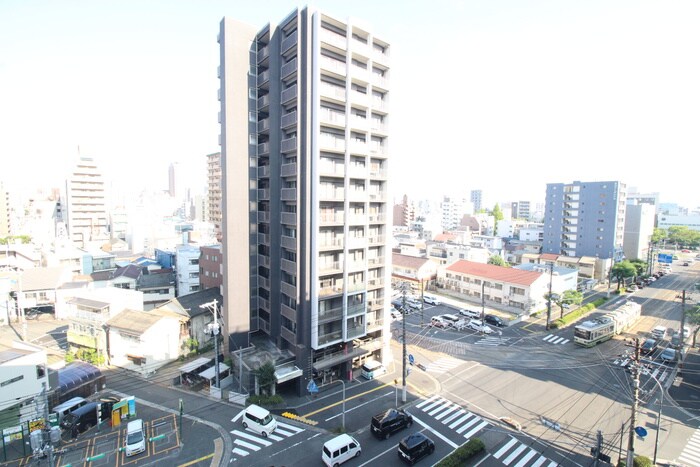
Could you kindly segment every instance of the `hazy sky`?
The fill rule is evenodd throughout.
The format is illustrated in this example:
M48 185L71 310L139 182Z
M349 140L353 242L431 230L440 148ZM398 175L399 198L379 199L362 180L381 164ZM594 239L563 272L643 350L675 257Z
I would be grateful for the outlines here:
M394 193L418 197L467 194L470 189L482 189L490 200L543 199L547 182L620 180L643 191L660 191L663 202L676 202L689 207L700 206L700 195L696 187L700 156L700 1L523 0L419 1L336 0L312 3L335 17L361 19L376 34L391 43L391 180ZM179 161L198 185L204 182L205 155L217 151L218 26L224 15L261 27L279 21L300 4L289 1L180 0L60 1L0 0L0 178L10 186L58 186L79 151L96 159L112 176L134 188L150 178L155 186L166 188L168 164Z

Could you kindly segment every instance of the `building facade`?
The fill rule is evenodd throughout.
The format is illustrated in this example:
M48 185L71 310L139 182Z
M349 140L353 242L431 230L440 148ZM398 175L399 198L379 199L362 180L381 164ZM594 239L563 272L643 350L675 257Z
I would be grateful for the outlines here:
M210 246L204 246L200 247L199 269L199 273L200 291L216 287L218 290L223 284L222 252L221 245L212 245Z
M215 228L215 232L220 235L222 220L222 177L221 152L207 154L207 207L205 220L213 224Z
M634 205L628 204L626 208L626 214L623 249L624 253L626 259L638 259L646 261L649 253L651 239L654 232L656 205L641 203Z
M102 172L92 158L82 156L76 164L73 172L66 183L66 200L68 233L76 246L83 248L91 244L104 242L109 240L109 220L106 209L106 199L105 186Z
M388 240L391 218L388 196L388 112L389 44L359 24L341 21L312 8L296 9L275 27L267 26L255 33L243 24L224 18L219 37L221 48L221 125L223 197L224 314L231 347L247 346L249 332L266 334L279 348L290 352L303 375L294 380L300 394L313 373L348 378L354 364L371 355L381 360L388 354L388 331L386 290L390 276Z
M617 261L622 260L622 249L624 233L626 198L626 189L624 184L618 181L596 182L584 182L576 181L569 184L557 183L547 184L543 247L543 252L568 256L589 256Z

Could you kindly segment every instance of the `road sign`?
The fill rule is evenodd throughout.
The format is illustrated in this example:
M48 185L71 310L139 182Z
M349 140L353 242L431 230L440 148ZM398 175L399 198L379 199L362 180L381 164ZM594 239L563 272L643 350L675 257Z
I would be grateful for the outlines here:
M319 391L318 387L313 379L311 379L307 385L307 391L312 394L318 393Z
M663 254L659 253L658 256L657 260L659 263L670 264L673 262L673 256L670 254Z
M408 355L409 359L409 363L412 365L414 364L415 360L413 355L411 354Z
M637 435L643 438L647 435L647 430L644 428L640 426L634 428L634 430Z

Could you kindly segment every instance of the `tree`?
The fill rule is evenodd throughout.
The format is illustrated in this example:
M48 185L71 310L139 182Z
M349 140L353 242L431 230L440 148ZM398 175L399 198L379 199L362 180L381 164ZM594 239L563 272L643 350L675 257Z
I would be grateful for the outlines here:
M275 370L274 364L269 361L261 365L254 373L256 377L259 387L264 390L262 391L267 393L269 389L269 394L274 395L275 393L275 387L276 383Z
M617 279L617 290L619 291L623 280L628 277L633 277L637 274L637 270L635 266L628 260L624 260L615 264L612 268L611 273L613 278Z
M494 207L492 213L493 218L494 216L494 236L498 235L497 234L498 226L498 221L503 220L504 216L502 212L498 203L496 203Z
M499 255L493 255L488 259L487 263L492 265L503 266L507 266L507 264L503 258Z
M696 344L698 331L700 331L700 306L696 306L686 311L685 315L687 323L695 329L692 330L693 342L692 346L695 347ZM681 329L680 332L684 332Z
M651 242L655 244L659 244L660 243L667 238L667 232L665 229L659 228L654 228L654 230L651 238Z
M635 259L630 261L632 265L636 268L636 274L634 275L638 276L643 275L647 269L647 263L643 260L639 259Z
M572 290L567 290L561 295L554 293L551 294L552 300L556 305L560 307L560 319L562 319L564 315L564 309L569 307L571 305L580 305L583 300L583 295L581 292L571 289ZM545 298L548 298L549 294L545 294Z

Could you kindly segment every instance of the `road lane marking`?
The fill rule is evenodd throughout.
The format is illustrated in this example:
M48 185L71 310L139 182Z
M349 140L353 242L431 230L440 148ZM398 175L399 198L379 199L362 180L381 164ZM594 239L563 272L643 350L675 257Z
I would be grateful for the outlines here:
M268 446L272 445L272 443L263 439L244 432L238 430L234 430L230 432L234 435L262 444Z
M343 403L343 399L337 402L321 408L304 415L303 414L303 418L308 418L314 415L339 405ZM389 384L383 384L383 385L353 396L349 397L345 399L346 402L373 392L390 386Z
M378 399L373 399L366 402L356 406L352 407L351 409L345 410L345 414L359 408L365 405L375 402ZM326 422L343 415L343 413L341 413L332 416L324 420L326 421ZM393 390L390 392L380 396L381 397L385 397L393 394L396 392Z
M495 453L494 456L496 459L500 459L500 457L512 447L512 445L516 444L518 441L517 439L511 437L511 440L504 446Z
M449 445L454 449L455 449L459 446L453 442L416 417L414 415L413 419L418 423L448 444Z

